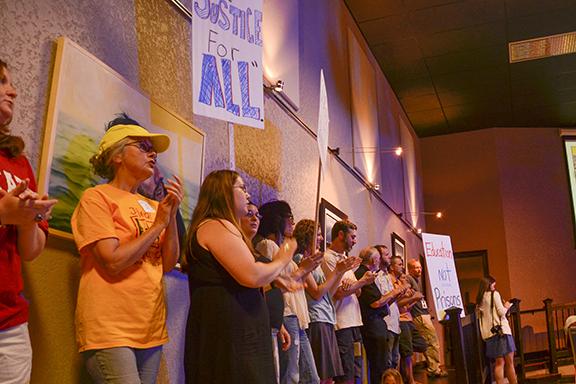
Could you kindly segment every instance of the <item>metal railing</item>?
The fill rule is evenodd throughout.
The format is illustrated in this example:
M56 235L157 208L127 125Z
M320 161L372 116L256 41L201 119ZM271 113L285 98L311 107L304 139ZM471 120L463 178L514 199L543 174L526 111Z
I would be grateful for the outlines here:
M564 304L553 304L551 299L545 299L541 308L521 310L519 301L510 311L510 322L517 349L515 356L516 372L520 383L526 382L526 341L530 343L537 339L532 335L532 339L528 338L526 330L532 328L528 326L522 326L532 323L525 318L533 320L535 315L540 317L541 323L545 323L545 332L540 332L539 339L545 338L546 341L537 343L541 348L539 350L531 349L529 355L538 355L545 360L549 374L558 375L558 364L559 358L571 358L569 339L564 329L566 318L572 315L576 315L576 302ZM461 310L457 308L447 309L448 316L446 320L441 321L445 331L446 361L448 366L456 370L457 383L482 383L490 381L489 365L483 354L483 342L480 336L477 318L473 311L463 318L460 317Z
M518 349L524 352L528 351L532 355L539 355L546 358L546 363L549 373L553 374L558 373L558 362L560 356L570 356L568 337L564 330L564 323L569 316L576 314L576 302L561 304L554 304L552 299L548 298L543 300L543 306L539 308L519 311L518 316L512 318L512 325L521 337ZM530 322L525 321L528 316L532 316L531 320L536 316L543 316L545 323L545 332L535 333L530 334L531 340L526 337L528 327L523 328L521 318L524 318L524 323L529 324ZM546 341L545 345L541 345L541 338L545 335Z

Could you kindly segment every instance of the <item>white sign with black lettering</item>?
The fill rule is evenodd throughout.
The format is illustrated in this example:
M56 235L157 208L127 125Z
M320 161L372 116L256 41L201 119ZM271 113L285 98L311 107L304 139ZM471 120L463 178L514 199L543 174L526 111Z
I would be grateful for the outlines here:
M445 315L445 310L452 307L458 307L462 309L462 316L464 316L463 302L460 291L455 265L451 241L449 236L425 233L422 233L422 237L424 252L429 279L431 286L432 297L437 315L438 319L443 319Z
M234 2L222 0L195 0L193 5L192 14L192 52L193 112L196 114L263 129L264 125L263 79L262 68L262 47L263 43L262 28L262 0L235 0Z

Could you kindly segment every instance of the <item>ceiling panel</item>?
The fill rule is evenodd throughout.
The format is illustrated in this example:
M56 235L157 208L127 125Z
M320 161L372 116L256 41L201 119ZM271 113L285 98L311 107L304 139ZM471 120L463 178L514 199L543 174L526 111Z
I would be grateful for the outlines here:
M413 29L419 34L427 34L460 29L505 19L505 7L501 0L471 0L469 1L459 1L435 7L418 10L409 13L409 19Z
M472 27L446 31L418 36L419 41L422 45L423 54L427 57L437 56L455 52L477 49L487 46L493 46L497 44L506 45L506 24L502 21L488 23L472 26Z
M448 74L434 76L433 79L437 92L447 92L451 91L470 92L474 92L478 89L482 89L489 87L497 91L503 88L509 88L509 76L507 66L498 66L495 67L469 71L448 73Z
M574 0L506 0L505 3L508 17L512 18L531 15L539 15L556 10L571 10L574 6Z
M392 15L404 12L405 10L402 0L368 0L364 1L346 1L347 5L354 15L358 24L368 20L383 18Z
M523 40L575 31L576 29L576 4L571 8L562 9L544 13L534 14L522 17L512 18L508 21L508 36L511 41Z
M491 87L486 87L482 88L477 88L472 92L464 90L456 90L438 93L438 97L442 106L445 107L462 105L467 104L481 104L490 101L503 105L510 105L510 93L508 88L504 87L497 90Z
M423 111L441 108L438 98L435 92L430 94L415 96L410 96L399 99L407 113L414 112Z
M394 42L398 41L398 36L402 36L403 40L413 35L412 29L406 21L406 16L401 14L375 19L360 23L359 26L362 32L369 42L369 46L374 46L388 42Z
M396 92L396 96L400 99L408 97L412 97L424 95L431 93L435 93L435 88L430 77L426 76L422 78L409 78L402 80L397 80L393 86L399 90Z
M416 125L423 129L430 131L446 130L448 127L446 119L444 113L441 109L432 109L434 110L429 110L412 112L406 113L412 125Z
M475 50L460 51L453 53L427 58L426 57L425 61L432 76L440 76L448 73L481 70L484 68L490 68L496 66L503 66L507 65L508 57L508 52L507 48L500 45L496 45Z
M535 127L566 127L576 125L576 54L566 55L512 64L508 62L508 42L576 31L576 0L345 0L365 37L372 51L410 120L417 134L421 137L494 127Z

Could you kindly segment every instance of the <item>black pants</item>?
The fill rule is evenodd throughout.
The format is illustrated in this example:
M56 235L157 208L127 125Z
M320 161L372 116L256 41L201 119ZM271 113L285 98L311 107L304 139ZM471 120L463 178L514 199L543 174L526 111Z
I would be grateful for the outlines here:
M369 322L361 328L363 340L369 366L369 375L371 384L380 384L382 375L387 367L388 356L387 337L387 331L386 324L383 319L377 319Z

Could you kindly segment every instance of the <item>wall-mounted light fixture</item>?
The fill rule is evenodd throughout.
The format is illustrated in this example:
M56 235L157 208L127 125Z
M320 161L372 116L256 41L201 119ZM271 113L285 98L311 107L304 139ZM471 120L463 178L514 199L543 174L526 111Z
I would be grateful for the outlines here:
M271 91L274 91L282 94L284 87L285 84L283 80L277 80L276 83L272 84L271 84L268 86L266 86L267 89Z
M413 217L421 215L429 215L434 216L438 219L441 219L443 216L443 212L439 211L435 212L427 212L421 211L423 212L404 212L397 214L401 217L404 216L413 216Z
M398 147L390 148L368 147L350 147L346 148L338 147L332 149L332 153L338 156L341 153L393 153L397 156L402 156L403 151L402 147Z
M368 187L366 187L370 190L377 192L380 190L380 184L374 183L369 183Z

